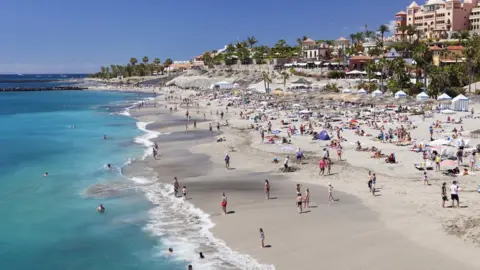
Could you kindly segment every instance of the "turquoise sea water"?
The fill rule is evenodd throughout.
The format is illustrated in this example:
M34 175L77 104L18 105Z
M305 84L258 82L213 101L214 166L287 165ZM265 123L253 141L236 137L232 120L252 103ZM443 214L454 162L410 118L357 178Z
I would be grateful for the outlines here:
M160 255L164 249L160 239L153 237L143 229L148 220L148 211L152 206L141 192L128 188L130 182L121 175L119 168L132 158L141 156L145 149L134 143L134 137L141 135L133 119L116 114L112 114L112 110L123 110L123 106L113 108L105 105L125 104L141 98L135 94L81 91L83 92L66 92L0 93L0 269L19 270L91 269L148 269L164 270L186 269L186 265ZM105 214L96 213L96 208L101 202L107 209ZM85 191L100 186L96 184L105 184L109 189L98 188L99 193ZM112 164L113 170L109 170L104 166L108 163ZM103 141L104 133L109 137ZM44 177L46 171L49 175Z

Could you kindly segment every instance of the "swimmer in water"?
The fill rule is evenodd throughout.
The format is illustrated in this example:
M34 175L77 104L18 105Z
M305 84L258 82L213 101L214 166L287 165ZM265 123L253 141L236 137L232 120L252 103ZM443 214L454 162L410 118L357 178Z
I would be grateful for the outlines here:
M105 136L104 134L104 140L108 139L107 138L106 134Z
M108 169L111 169L111 164L107 164Z
M169 247L168 252L169 255L173 253L173 249L171 247L170 249Z
M104 211L105 213L105 209L103 205L103 204L100 204L97 208L97 212L103 213Z
M46 172L42 175L45 177L48 176L48 172Z

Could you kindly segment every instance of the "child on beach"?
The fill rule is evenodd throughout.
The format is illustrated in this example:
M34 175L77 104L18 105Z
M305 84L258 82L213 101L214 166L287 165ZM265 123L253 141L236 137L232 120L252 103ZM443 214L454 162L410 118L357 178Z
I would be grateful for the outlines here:
M226 206L227 208L227 197L225 193L222 193L222 200L221 204L224 216L225 215L227 214Z
M372 178L371 188L372 194L373 195L375 196L375 192L376 192L375 188L376 182L376 175L377 174L373 173Z
M424 172L424 177L423 175L424 181L424 185L429 185L428 181L428 177L426 172Z
M187 191L186 186L183 186L182 193L184 198L187 199Z
M330 175L331 169L331 163L330 159L326 158L325 159L325 166L327 171L327 175Z
M440 167L441 159L440 155L438 155L435 157L436 167L436 171L440 171Z
M296 186L296 191L297 195L299 193L301 193L301 186L302 185L298 184Z
M270 185L268 180L265 180L264 188L265 194L267 200L270 199Z
M337 151L338 159L340 162L342 159L342 147L340 145L337 147Z
M302 213L302 206L303 200L302 195L301 193L297 193L296 203L299 215L300 214Z
M264 243L265 237L264 232L262 228L260 228L259 231L260 231L261 247L262 248L264 248L265 247Z
M304 207L305 209L309 208L309 204L310 194L308 187L305 191L304 202Z
M446 182L443 182L441 191L442 201L442 207L445 208L445 202L448 201L446 186Z
M368 176L368 180L367 184L368 182L369 191L372 192L372 176L371 171L369 171Z

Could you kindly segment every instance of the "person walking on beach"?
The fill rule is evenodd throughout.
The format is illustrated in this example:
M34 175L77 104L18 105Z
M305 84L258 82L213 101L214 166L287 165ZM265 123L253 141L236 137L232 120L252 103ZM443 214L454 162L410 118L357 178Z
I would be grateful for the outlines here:
M187 199L187 191L186 186L183 186L182 192L184 199Z
M296 191L297 195L299 192L301 195L301 184L296 184Z
M340 144L339 144L337 148L337 152L338 160L341 161L342 159L342 148Z
M261 138L262 144L264 142L265 132L263 129L260 131Z
M455 206L455 201L457 201L457 207L459 207L459 198L458 191L459 193L459 188L456 181L453 181L452 185L450 187L451 196L452 204L452 208L456 207Z
M369 191L372 192L372 175L371 171L369 171L368 176L368 180L367 184L368 182Z
M320 167L319 175L324 175L325 173L325 159L322 158L319 163L319 169Z
M462 166L463 166L463 149L461 148L459 148L456 155L457 155L457 163L459 167Z
M209 131L213 133L213 131L211 123L209 125Z
M302 212L302 210L303 198L301 193L297 193L296 203L298 212L300 215Z
M157 155L157 151L154 146L152 149L154 159L156 159Z
M228 152L225 156L224 161L225 159L225 166L228 170L229 168L230 162L230 158L228 154Z
M261 246L261 248L264 248L265 247L264 243L265 237L264 232L262 228L259 229L260 234Z
M285 160L283 166L284 164L284 172L288 172L289 170L289 163L288 165L289 161L289 156L287 156Z
M371 187L372 195L376 196L375 195L376 189L375 190L376 180L376 175L377 174L373 173L372 178L372 182Z
M330 175L331 171L331 163L330 159L326 158L328 159L325 159L325 166L327 171L327 175Z
M439 154L437 154L435 158L436 167L436 171L440 171L441 170L440 166L441 160L441 158Z
M265 180L264 188L266 199L269 200L270 198L270 185L268 180L266 178Z
M222 200L221 204L224 216L225 215L227 214L227 197L225 193L222 193Z
M424 182L424 185L429 185L428 179L427 172L424 172L424 177L423 175L424 180L423 178Z
M220 131L220 124L221 123L217 122L217 131Z
M442 207L445 208L445 204L447 200L448 201L446 186L446 182L443 182L441 190L442 202Z
M304 207L305 209L309 208L310 196L310 192L308 188L305 190L304 201Z
M328 191L329 195L328 196L328 200L329 202L334 201L335 201L335 200L333 196L333 187L330 182L328 185Z
M196 124L196 120L194 120L193 123L193 128L196 129L197 125Z
M174 196L177 197L178 191L180 187L180 185L179 185L177 177L174 177L173 183L174 189Z
M474 152L472 152L472 155L470 161L470 167L471 171L474 171L475 170L476 160L477 162L476 157L476 153Z

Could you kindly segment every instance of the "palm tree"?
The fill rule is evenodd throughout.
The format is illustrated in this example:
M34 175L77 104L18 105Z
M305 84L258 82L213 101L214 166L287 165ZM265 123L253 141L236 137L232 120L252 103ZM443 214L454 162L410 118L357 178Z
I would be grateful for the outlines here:
M404 40L406 32L408 31L408 26L406 25L400 25L398 29L399 33L400 31L401 33L402 40Z
M130 57L130 64L133 66L135 66L138 62L137 58L132 57L131 59Z
M464 53L467 60L468 79L469 89L468 88L470 94L471 93L472 75L472 61L475 57L477 53L477 49L480 44L480 38L476 35L474 38L468 41L467 41L466 45L464 49Z
M266 93L270 92L269 91L269 88L270 84L272 81L268 74L268 72L263 71L262 74L262 80L264 81L264 85Z
M286 91L286 83L288 79L290 76L288 72L287 71L283 71L281 74L283 78L284 91Z
M380 70L381 74L381 87L380 85L381 91L383 91L384 85L384 75L385 71L387 68L389 63L387 62L389 61L384 58L381 58L377 64L378 70Z
M380 32L381 36L381 45L383 48L384 42L384 35L386 32L390 32L389 27L387 25L383 24L379 27L378 32Z
M412 43L412 39L413 35L415 35L417 31L415 26L413 25L407 25L406 32L406 33L409 37L409 42Z
M142 61L145 65L146 64L149 62L149 58L146 56L145 55L142 59Z
M250 49L253 49L253 46L259 41L253 36L249 37L247 39L248 44L250 47Z
M349 36L352 41L352 44L355 45L356 43L357 35L354 33L350 34Z

